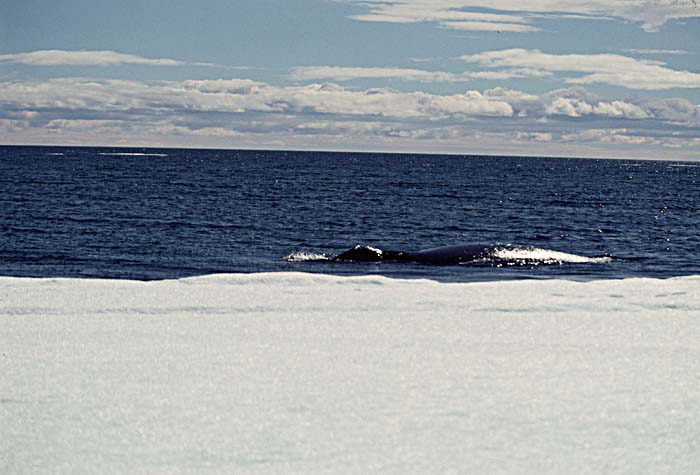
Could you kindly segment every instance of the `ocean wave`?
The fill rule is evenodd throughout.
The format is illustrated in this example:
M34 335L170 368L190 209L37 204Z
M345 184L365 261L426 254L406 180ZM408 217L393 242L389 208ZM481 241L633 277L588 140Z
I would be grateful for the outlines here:
M167 157L169 154L159 153L150 153L128 152L103 152L98 155L105 156L131 156L138 157L142 156L153 157Z

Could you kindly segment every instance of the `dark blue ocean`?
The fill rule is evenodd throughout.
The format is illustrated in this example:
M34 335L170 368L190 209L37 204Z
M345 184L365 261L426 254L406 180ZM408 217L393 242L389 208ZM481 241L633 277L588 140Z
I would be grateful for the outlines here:
M151 280L208 274L297 271L345 275L377 274L405 278L428 278L444 281L468 281L531 278L565 278L582 279L679 276L700 273L700 162L305 152L51 147L0 147L0 276L117 278ZM462 243L523 246L589 257L612 257L585 262L480 262L450 266L406 263L335 262L321 257L335 255L359 244L394 250L416 250Z

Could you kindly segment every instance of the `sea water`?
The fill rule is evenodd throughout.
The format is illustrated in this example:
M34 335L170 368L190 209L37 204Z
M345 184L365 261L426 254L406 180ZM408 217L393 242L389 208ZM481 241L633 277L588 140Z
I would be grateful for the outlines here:
M700 162L392 154L55 147L0 147L0 276L125 278L143 280L175 278L216 273L241 273L297 271L341 275L379 274L399 278L427 278L445 282L562 277L586 280L643 276L661 278L699 273ZM480 262L456 266L395 263L340 263L327 259L358 244L390 250L418 250L461 243L522 246L532 252L506 262Z

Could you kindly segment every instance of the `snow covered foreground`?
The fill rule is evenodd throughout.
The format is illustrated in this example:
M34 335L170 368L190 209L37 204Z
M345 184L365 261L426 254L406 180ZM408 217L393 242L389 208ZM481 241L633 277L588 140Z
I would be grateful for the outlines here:
M560 280L457 284L285 273L215 276L148 283L127 281L0 278L0 473L119 473L142 474L207 473L575 473L696 474L700 465L700 276L664 280L642 279L580 283Z

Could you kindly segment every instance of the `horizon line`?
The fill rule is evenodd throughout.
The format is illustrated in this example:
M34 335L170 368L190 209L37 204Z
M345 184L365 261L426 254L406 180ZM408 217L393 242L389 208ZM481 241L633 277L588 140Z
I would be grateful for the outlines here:
M0 148L18 147L71 148L135 149L162 150L183 150L261 152L321 153L334 154L345 154L350 153L368 155L410 155L433 156L463 157L494 158L524 158L596 160L615 160L671 162L700 161L700 157L668 158L634 157L590 156L536 155L522 155L474 153L440 152L421 152L399 151L324 149L244 148L223 148L190 146L192 147L125 145L85 145L65 144L61 145L49 144L0 144Z

